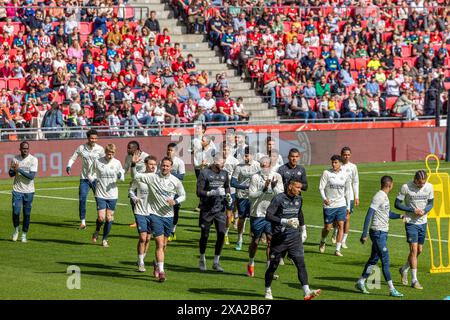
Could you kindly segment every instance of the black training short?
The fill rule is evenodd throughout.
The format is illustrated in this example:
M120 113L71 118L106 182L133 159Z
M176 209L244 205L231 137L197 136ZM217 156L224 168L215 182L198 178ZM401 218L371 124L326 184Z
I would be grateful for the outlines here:
M303 245L300 236L293 236L291 235L287 237L281 236L280 235L276 236L274 235L271 240L270 253L270 259L276 259L280 258L286 251L290 257L296 256L303 255Z
M209 231L210 227L214 223L217 232L221 233L225 233L226 229L226 223L227 217L225 213L223 212L219 212L215 213L205 212L201 211L199 217L199 224L200 228L205 229Z

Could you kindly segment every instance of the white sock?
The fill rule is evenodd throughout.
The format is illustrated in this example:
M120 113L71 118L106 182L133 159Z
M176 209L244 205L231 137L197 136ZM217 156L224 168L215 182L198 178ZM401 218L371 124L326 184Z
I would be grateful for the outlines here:
M336 245L336 251L340 251L342 244L341 242L337 242Z
M214 258L214 264L218 264L219 263L220 255L215 255Z
M22 237L26 237L27 232L26 234L26 232L22 232Z
M409 261L405 261L407 262L402 266L402 272L407 272L410 268Z
M139 254L138 256L139 264L142 264L140 265L144 264L144 255L143 254Z
M267 269L270 265L270 261L267 261L266 263L266 267Z
M82 219L81 222L81 224L85 225L86 223L85 219Z
M348 235L347 233L344 233L342 241L343 242L345 243L347 239Z
M249 258L249 263L248 264L253 266L254 264L254 258Z
M265 290L265 292L271 291L271 287L266 287Z
M326 238L328 237L321 237L321 243L325 243L326 242Z
M241 234L238 234L238 242L242 242L243 240L243 233L239 233Z
M390 280L386 283L388 283L389 289L390 290L391 290L395 289L393 283L393 282L394 281Z
M366 280L364 277L360 277L358 281L358 283L362 284L363 286L365 284Z
M164 272L164 262L160 262L156 263L158 264L158 269L160 272Z
M172 231L172 233L175 233L176 231L177 225L174 225Z
M206 261L205 254L200 254L200 260L205 261Z
M417 278L417 269L411 269L412 277L412 282L414 282L418 281Z
M303 288L305 295L309 293L310 291L309 285L304 285Z
M228 236L229 228L226 228L225 235L226 236Z
M19 226L17 227L15 227L15 232L18 233L19 231Z

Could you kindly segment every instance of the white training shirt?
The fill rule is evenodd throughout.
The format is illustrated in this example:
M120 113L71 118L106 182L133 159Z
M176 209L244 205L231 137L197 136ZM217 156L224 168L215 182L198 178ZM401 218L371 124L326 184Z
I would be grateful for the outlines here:
M231 154L225 159L223 171L224 170L228 172L228 177L230 181L233 173L236 167L239 163L239 161ZM236 193L236 189L232 187L230 187L230 194L234 194Z
M216 149L214 143L211 141L208 146L204 149L202 148L201 141L198 143L199 139L196 142L194 138L194 166L197 170L201 168L202 161L205 160L206 162L206 166L207 166L213 163L213 156L215 153Z
M371 227L369 227L373 230L379 231L388 232L389 226L390 205L388 196L383 190L379 190L372 199L370 206L375 212L372 218Z
M129 191L129 195L131 199L136 198L140 199L135 204L134 210L134 214L147 216L150 214L147 207L148 205L148 196L149 192L147 184L142 182L138 182L137 180L133 180L130 186Z
M180 175L183 174L183 175L186 173L184 161L180 158L176 156L175 155L172 159L173 162L172 167L172 172L174 172Z
M17 173L14 178L13 191L23 193L35 193L34 181L27 178L23 176L19 173ZM21 169L27 173L34 172L38 172L38 159L30 154L25 158L20 155L15 156L11 164L15 162L19 162L19 169Z
M96 179L95 174L93 170L93 164L94 160L98 159L105 156L104 149L103 147L97 144L94 145L93 148L89 148L88 144L83 144L77 148L72 156L69 160L67 167L71 167L79 156L82 160L82 168L80 176L81 179L89 179L89 177Z
M116 184L118 179L124 181L125 174L121 164L119 160L113 158L108 162L105 156L99 159L94 161L93 166L94 173L96 174L97 179L97 183L95 193L95 198L108 199L118 199L118 188ZM120 179L118 176L120 172Z
M430 183L426 183L420 190L412 180L409 183L403 184L397 198L398 199L405 202L405 205L415 208L423 210L426 206L429 200L434 199L434 191L433 187ZM405 222L411 224L423 224L427 223L427 215L419 216L412 212L405 212L406 217Z
M357 166L353 163L349 162L346 164L341 165L341 169L347 173L350 177L351 181L351 185L350 200L360 199L359 198L359 178Z
M256 174L260 171L260 166L259 162L253 160L246 164L243 162L238 164L233 172L232 178L236 178L239 183L249 185L251 180L252 176ZM243 199L248 199L249 193L248 188L247 190L237 189L237 197Z
M138 162L136 164L136 168L138 172L142 173L146 171L145 158L149 156L146 152L141 151ZM132 159L133 156L127 154L126 159L125 157L124 172L127 173L131 165Z
M321 178L319 186L319 191L323 200L329 199L330 203L329 205L322 204L325 209L332 208L337 208L346 206L349 211L350 209L350 203L351 181L349 176L342 169L336 172L331 169L324 171Z
M180 203L186 199L186 194L183 186L180 180L171 174L167 176L164 176L160 173L137 173L134 167L132 170L132 174L137 182L146 184L148 188L148 195L146 209L148 213L162 217L173 217L174 215L173 207L167 203L167 199L173 199Z
M249 198L251 202L251 211L250 215L253 217L265 217L266 215L267 209L271 202L274 196L280 193L284 192L284 188L283 181L281 175L275 172L271 171L268 176L264 175L261 171L259 173L252 176L249 189ZM270 184L266 192L262 192L265 186L265 181L268 179L272 180L274 178L276 179L277 183L273 190Z

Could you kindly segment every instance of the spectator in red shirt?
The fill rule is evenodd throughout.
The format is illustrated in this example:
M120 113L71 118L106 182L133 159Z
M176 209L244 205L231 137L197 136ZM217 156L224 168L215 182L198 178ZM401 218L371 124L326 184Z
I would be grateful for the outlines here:
M220 116L218 121L222 122L231 121L237 121L239 120L239 116L234 114L234 106L235 102L230 98L230 93L229 91L225 91L224 96L224 98L218 102L216 107L218 112ZM213 116L213 120L218 117Z

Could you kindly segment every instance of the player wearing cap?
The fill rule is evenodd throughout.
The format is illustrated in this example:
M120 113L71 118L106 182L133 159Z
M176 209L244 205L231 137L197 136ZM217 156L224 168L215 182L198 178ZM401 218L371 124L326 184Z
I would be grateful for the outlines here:
M346 216L350 210L350 202L351 182L350 178L344 170L342 170L342 158L338 155L333 155L331 158L331 169L329 169L324 171L320 180L319 187L320 194L323 200L323 205L324 227L322 230L322 235L319 249L320 253L324 253L326 238L333 225L334 221L337 221L339 230L338 232L335 255L338 256L343 256L341 252L340 253L343 235L343 229Z
M16 155L12 161L9 171L9 176L14 178L12 194L12 216L14 231L12 238L13 241L17 241L19 235L20 217L21 210L23 205L23 221L21 241L23 242L27 242L26 236L29 229L32 204L35 190L34 183L34 179L38 170L38 159L29 153L29 143L25 141L20 143L20 155Z
M92 164L92 169L88 172L92 172L97 178L97 185L95 191L95 195L97 206L98 216L96 224L96 230L92 236L92 242L97 242L100 230L104 223L104 229L102 241L102 247L109 247L108 239L114 218L114 213L118 197L118 193L117 180L124 181L125 174L120 161L114 158L116 151L116 146L113 144L108 144L104 150L105 156L99 159L94 160ZM89 181L93 180L91 176L88 176Z
M86 229L86 204L88 193L91 188L95 195L95 190L97 182L97 178L92 170L93 170L93 163L95 160L105 156L104 148L97 144L98 138L98 134L96 130L92 129L86 132L87 138L87 143L79 146L69 160L66 169L67 174L71 175L71 168L79 156L82 160L82 167L80 175L79 196L79 216L81 221L79 229Z
M404 184L401 189L395 201L395 208L405 212L405 225L407 241L409 244L409 255L407 261L399 270L401 275L403 284L408 286L408 272L411 268L412 278L411 286L416 289L423 289L417 278L418 257L422 252L425 238L427 222L427 215L433 207L434 203L434 190L432 185L427 182L427 174L424 170L420 170L415 173L414 180Z
M166 281L166 276L164 268L165 254L168 238L171 234L173 221L174 212L173 207L177 204L183 202L186 198L186 194L183 186L180 180L171 174L173 162L171 158L165 157L161 160L160 171L156 173L138 173L136 169L136 164L139 160L137 153L132 159L132 177L139 183L145 184L148 190L147 206L147 210L150 215L150 228L156 243L155 257L156 261L154 272L154 276L158 278L160 282Z
M132 180L128 195L133 205L133 210L139 235L139 239L137 247L138 257L138 272L146 272L144 261L144 259L148 251L151 235L151 225L150 214L147 207L148 195L148 189L147 185L136 180ZM144 159L145 169L144 173L154 173L157 169L157 159L153 156L148 156Z
M300 178L296 177L290 179L285 186L285 191L275 196L271 201L266 214L266 219L272 223L272 237L270 247L270 263L265 275L265 299L273 299L271 287L273 276L278 266L283 253L287 251L297 269L298 278L303 287L304 295L304 300L309 300L319 295L321 290L312 290L309 288L308 277L304 259L304 253L301 233L305 230L304 217L301 209L302 205L302 198L300 194L302 185Z
M231 204L230 185L227 171L223 170L224 164L223 154L216 154L212 164L200 172L197 182L196 194L200 199L200 208L199 225L201 229L201 235L199 243L200 258L199 261L199 267L201 271L206 271L206 259L205 254L211 225L214 223L216 229L217 237L215 248L215 254L212 269L223 273L223 269L220 263L220 257L224 242L226 226L226 221L225 206Z
M125 174L127 173L131 165L132 156L137 152L139 153L139 160L136 166L138 172L145 172L146 170L146 165L144 160L149 156L146 152L141 151L140 146L138 141L130 141L127 146L127 155L125 159L124 166L124 170ZM133 213L134 213L134 207L135 205L131 198L130 201ZM137 226L135 221L134 223L130 224L130 227L134 228Z
M267 267L270 261L269 250L272 232L271 227L271 223L265 219L266 215L266 211L273 197L284 191L282 179L278 173L271 171L270 164L270 158L266 156L261 158L259 161L260 165L260 171L252 176L249 187L249 198L251 202L251 215L250 213L251 235L252 239L249 248L249 261L247 267L247 274L250 278L254 276L254 260L259 242L263 234L266 234L267 248Z
M402 297L403 295L395 289L391 278L389 260L389 254L387 246L387 242L389 225L389 219L394 219L403 218L403 216L394 213L390 211L390 205L388 195L393 187L393 179L389 176L383 176L381 179L381 189L375 194L373 198L365 219L364 226L360 241L363 245L367 240L367 234L369 233L372 244L372 251L369 259L365 266L362 274L355 286L358 290L365 294L369 294L365 284L373 269L377 264L378 260L381 259L383 273L384 277L388 284L391 296L396 297Z
M251 178L260 171L260 166L258 162L253 159L253 150L248 147L245 147L243 161L235 167L231 180L231 186L237 189L237 205L239 217L238 224L238 240L235 249L239 251L242 249L243 237L246 219L250 218L251 204L249 198L249 187Z

